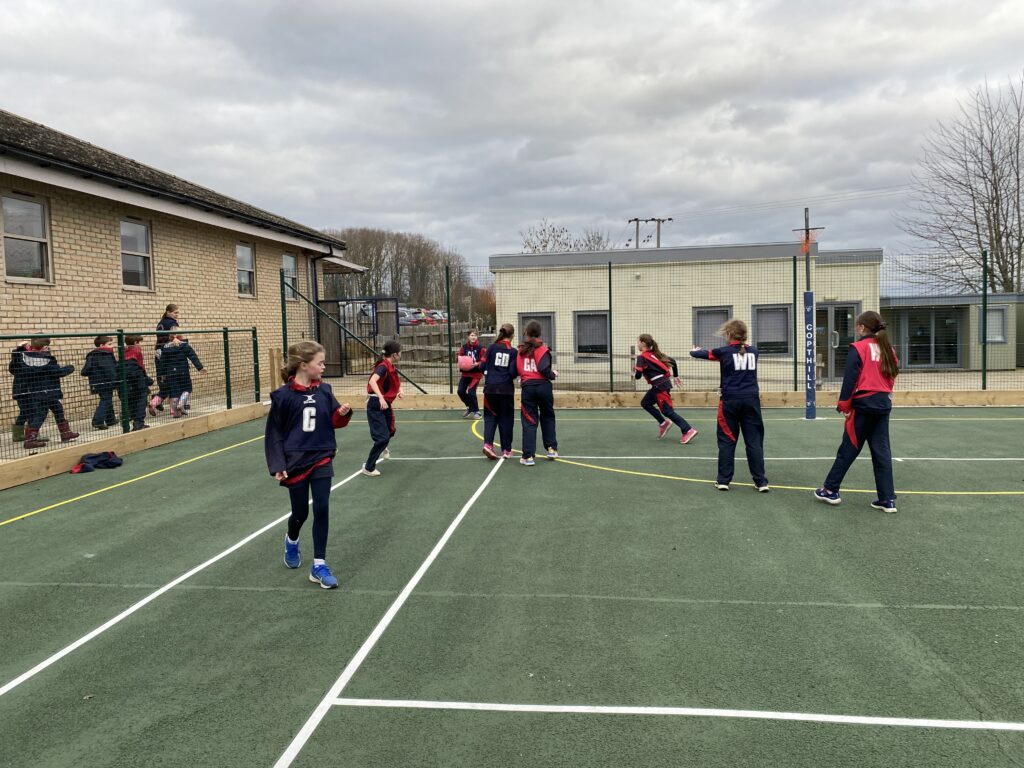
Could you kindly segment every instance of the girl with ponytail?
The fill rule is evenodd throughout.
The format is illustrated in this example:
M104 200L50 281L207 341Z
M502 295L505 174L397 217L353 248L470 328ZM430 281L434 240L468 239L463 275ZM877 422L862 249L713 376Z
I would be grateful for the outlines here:
M289 347L287 362L280 372L284 385L271 393L271 405L266 424L265 451L269 473L290 492L291 514L288 520L284 551L284 564L292 570L301 566L299 538L300 531L309 514L311 494L313 517L312 532L314 555L308 579L326 589L338 587L338 581L325 561L329 524L329 503L333 473L333 461L337 448L334 431L349 424L353 411L348 403L338 404L328 383L322 382L325 365L324 347L312 341L303 341Z
M689 354L695 358L719 362L721 379L717 421L718 471L715 486L718 490L728 491L734 472L734 459L739 433L744 439L748 466L757 492L766 492L770 490L765 473L763 444L764 428L760 405L757 366L759 355L758 348L748 345L747 325L742 320L734 319L724 323L718 334L726 339L727 345L711 350L694 347Z
M699 433L675 411L670 392L673 384L680 385L676 360L662 353L657 343L650 334L641 334L637 340L637 348L640 353L637 357L634 372L635 379L645 378L651 388L641 401L641 405L659 424L658 439L663 439L673 423L681 429L680 444L687 444Z
M835 506L841 503L839 492L842 480L866 441L870 450L878 498L870 504L874 508L889 513L897 512L889 437L889 427L894 381L899 372L899 362L888 336L886 324L877 312L867 311L857 317L855 329L860 338L850 346L837 408L846 417L844 434L834 463L822 487L813 492L816 499Z
M552 355L541 339L542 327L538 321L529 321L524 328L524 341L518 346L517 369L521 384L522 456L519 462L525 466L535 466L536 438L539 424L547 459L558 459L555 415L552 384L558 373L552 368Z
M501 326L495 342L486 349L480 359L480 369L484 375L484 439L483 454L493 460L500 458L493 445L496 432L500 437L501 458L511 458L515 410L514 405L515 379L518 374L518 350L512 346L511 341L514 336L514 326L506 323Z

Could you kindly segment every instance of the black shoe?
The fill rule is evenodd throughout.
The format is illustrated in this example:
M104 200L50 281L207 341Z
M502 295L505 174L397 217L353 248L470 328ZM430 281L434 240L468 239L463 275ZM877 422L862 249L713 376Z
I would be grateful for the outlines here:
M93 428L99 430L105 430L109 427L105 424L92 424Z
M139 425L135 425L132 430L133 431L139 431L145 429L150 428L150 425L146 424L141 424Z
M162 403L156 406L156 410L162 412L164 411L164 407Z

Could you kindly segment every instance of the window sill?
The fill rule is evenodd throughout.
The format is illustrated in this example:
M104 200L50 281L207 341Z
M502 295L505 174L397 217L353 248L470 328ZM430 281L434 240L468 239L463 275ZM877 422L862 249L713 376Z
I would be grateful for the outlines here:
M15 284L27 285L50 286L52 287L56 285L54 281L44 279L28 278L5 276L5 282Z
M122 291L126 292L147 293L156 293L156 289L151 287L137 286L122 285Z
M241 299L250 300L257 300L258 298L257 296L249 294L237 294L237 298Z

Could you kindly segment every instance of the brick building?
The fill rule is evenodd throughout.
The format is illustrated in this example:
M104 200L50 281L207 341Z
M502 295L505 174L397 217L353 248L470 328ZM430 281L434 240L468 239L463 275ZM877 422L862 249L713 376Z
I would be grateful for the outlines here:
M0 318L0 335L76 332L122 328L152 329L168 303L181 305L183 328L256 326L263 349L281 345L280 269L287 269L298 289L313 297L325 271L362 271L337 255L345 250L345 244L318 231L134 161L0 109ZM288 304L289 341L312 336L312 312L305 303L291 298Z

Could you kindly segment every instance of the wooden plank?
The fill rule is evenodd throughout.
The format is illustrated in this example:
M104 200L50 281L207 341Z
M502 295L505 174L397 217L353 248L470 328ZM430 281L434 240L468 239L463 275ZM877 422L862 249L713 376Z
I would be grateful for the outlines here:
M70 471L84 454L113 451L122 456L253 420L264 418L268 407L257 403L173 422L137 432L133 432L79 444L71 443L66 447L0 464L0 490Z

